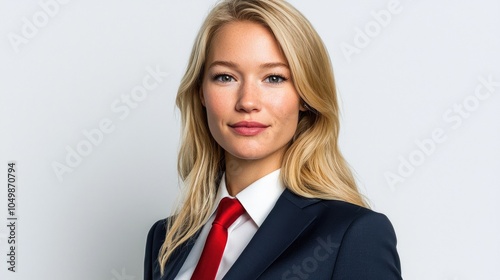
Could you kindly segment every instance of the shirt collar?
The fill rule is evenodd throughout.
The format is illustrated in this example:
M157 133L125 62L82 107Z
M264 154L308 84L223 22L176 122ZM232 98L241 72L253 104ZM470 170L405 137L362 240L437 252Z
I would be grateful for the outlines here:
M253 220L259 228L272 209L285 188L281 181L279 179L280 169L278 169L262 177L248 186L237 194L236 197L241 203L252 220ZM235 198L228 193L225 178L225 173L224 173L220 182L215 205L212 213L216 212L216 210L221 199L225 197Z

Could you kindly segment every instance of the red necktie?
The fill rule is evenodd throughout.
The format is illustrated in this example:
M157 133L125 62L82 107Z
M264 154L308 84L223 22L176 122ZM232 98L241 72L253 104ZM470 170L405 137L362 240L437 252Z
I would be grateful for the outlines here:
M225 197L220 201L215 218L205 244L199 261L190 280L210 280L215 279L227 240L227 229L237 218L245 212L244 208L238 200Z

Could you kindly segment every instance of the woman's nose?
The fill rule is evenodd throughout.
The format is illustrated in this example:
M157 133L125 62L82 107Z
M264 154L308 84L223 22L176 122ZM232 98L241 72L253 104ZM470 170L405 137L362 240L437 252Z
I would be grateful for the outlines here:
M256 82L244 81L238 90L238 99L236 105L236 110L239 111L250 112L256 110L256 111L260 110L261 106L261 90L259 86Z

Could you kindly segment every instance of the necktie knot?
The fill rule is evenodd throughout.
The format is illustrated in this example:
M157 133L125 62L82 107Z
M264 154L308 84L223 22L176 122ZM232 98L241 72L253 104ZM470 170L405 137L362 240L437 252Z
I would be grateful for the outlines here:
M244 208L238 200L226 197L221 200L217 209L216 216L206 240L203 250L198 263L190 280L211 280L215 279L223 254L227 240L228 235L227 228L241 215L245 212Z
M213 224L217 224L221 226L226 229L233 224L235 220L245 212L244 208L241 204L237 199L233 199L226 197L220 201L215 218Z

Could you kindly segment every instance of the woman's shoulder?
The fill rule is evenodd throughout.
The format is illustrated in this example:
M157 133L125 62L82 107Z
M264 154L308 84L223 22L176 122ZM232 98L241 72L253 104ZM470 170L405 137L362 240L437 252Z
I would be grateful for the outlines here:
M390 221L386 215L365 207L344 201L314 198L308 198L296 195L289 191L284 193L284 196L293 203L304 211L309 213L315 216L317 221L327 227L344 228L346 231L353 228L368 229L377 229L385 231L394 232L394 230Z
M145 251L144 266L144 279L159 279L158 261L157 259L162 245L165 239L167 226L169 218L156 221L151 227L148 233L147 238Z
M161 247L165 239L166 235L167 226L169 218L164 218L166 219L161 219L155 222L151 227L149 231L147 236L146 247L146 258L150 257L150 260L153 261L159 253Z
M336 200L321 200L320 205L323 209L326 215L330 215L341 216L352 221L359 220L384 221L389 219L387 217L385 214L376 211L369 208L358 205L344 201Z
M164 238L166 234L166 229L168 221L169 218L165 218L157 221L152 225L148 233L148 240L151 239L153 239Z
M386 215L364 207L340 200L333 200L306 198L292 194L286 194L287 198L304 211L309 212L309 216L314 217L308 230L316 235L320 234L330 244L335 245L338 249L334 279L345 279L348 274L350 279L369 279L366 268L366 264L370 264L371 279L381 279L372 277L375 275L384 275L384 279L401 279L401 268L399 256L397 250L397 238L392 224Z
M372 237L378 236L383 239L390 238L396 243L396 237L394 228L388 217L384 214L368 208L342 201L330 200L325 200L320 203L324 209L323 216L324 220L337 220L337 225L342 224L345 229L345 234L350 233L355 233L356 235L363 234L369 235Z

